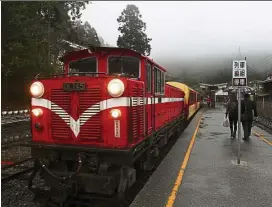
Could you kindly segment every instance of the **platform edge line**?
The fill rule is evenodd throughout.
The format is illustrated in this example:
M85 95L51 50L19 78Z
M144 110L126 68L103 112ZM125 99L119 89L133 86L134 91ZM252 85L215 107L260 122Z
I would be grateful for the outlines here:
M172 207L175 201L176 197L176 195L180 186L181 185L184 173L189 160L192 149L196 138L196 135L199 129L200 124L202 117L202 116L204 112L202 110L202 113L201 113L197 124L194 132L191 138L191 140L188 148L185 155L184 159L182 163L176 180L174 186L168 199L167 203L165 207Z
M272 146L272 143L271 143L261 135L259 134L254 130L252 130L254 134L258 137L263 141L269 145Z

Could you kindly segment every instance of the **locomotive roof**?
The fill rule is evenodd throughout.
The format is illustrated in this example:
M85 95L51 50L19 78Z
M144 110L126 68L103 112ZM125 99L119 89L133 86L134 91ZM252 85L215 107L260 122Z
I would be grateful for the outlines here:
M90 47L90 49L86 49L82 50L69 52L67 53L62 57L59 60L63 62L68 59L76 55L83 56L93 53L101 53L106 52L104 53L116 52L120 52L129 53L136 56L142 57L146 59L150 62L154 64L158 67L163 71L166 72L166 69L160 65L155 62L151 59L149 57L145 56L138 52L130 49L125 48L111 47Z

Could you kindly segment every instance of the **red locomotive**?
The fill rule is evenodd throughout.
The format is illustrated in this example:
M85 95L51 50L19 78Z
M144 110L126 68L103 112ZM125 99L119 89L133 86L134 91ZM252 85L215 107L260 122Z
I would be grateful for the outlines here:
M32 113L31 119L32 135L32 155L35 159L35 169L29 181L29 187L33 190L37 190L32 187L32 180L38 171L47 185L51 187L50 193L59 191L68 193L63 197L69 196L73 192L95 193L107 195L112 195L118 192L120 195L136 181L136 169L147 170L152 166L152 158L158 155L159 149L167 144L168 139L175 133L179 131L182 124L196 112L199 107L199 95L195 90L192 95L192 90L187 87L187 91L172 83L165 83L165 69L147 57L129 49L98 47L94 51L84 50L69 53L62 58L64 65L64 73L49 79L42 79L33 81L30 90L33 97L31 101ZM188 105L195 105L194 109Z

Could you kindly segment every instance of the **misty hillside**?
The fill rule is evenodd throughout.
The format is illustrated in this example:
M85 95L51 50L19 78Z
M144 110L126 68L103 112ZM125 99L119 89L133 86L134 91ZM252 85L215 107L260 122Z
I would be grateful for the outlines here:
M171 76L177 78L182 81L187 83L196 84L200 82L204 82L213 84L227 82L231 82L232 74L232 61L236 59L244 59L234 56L226 58L218 56L214 57L201 58L195 58L195 60L184 59L174 60L170 58L169 59L163 58L156 58L155 62L156 61L166 68ZM249 81L254 80L262 80L267 77L267 73L272 71L272 54L266 53L261 54L256 54L258 55L250 54L247 55L247 68Z

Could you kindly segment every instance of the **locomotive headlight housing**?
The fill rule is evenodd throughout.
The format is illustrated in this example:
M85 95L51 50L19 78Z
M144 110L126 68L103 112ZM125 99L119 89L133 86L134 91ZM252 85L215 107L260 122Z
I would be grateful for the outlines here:
M109 94L113 97L120 97L123 93L125 89L124 83L119 79L115 79L111 80L108 84L108 87L107 87Z
M121 116L121 111L118 109L114 109L110 111L111 115L113 118L117 118Z
M34 98L41 98L39 97L43 96L44 92L44 86L41 82L37 81L35 82L31 85L30 90L31 93Z
M34 124L36 125L34 125L36 129L40 131L41 129L42 131L43 126L38 122L36 123Z
M43 110L40 108L36 108L32 110L32 114L36 117L39 117L43 115Z

